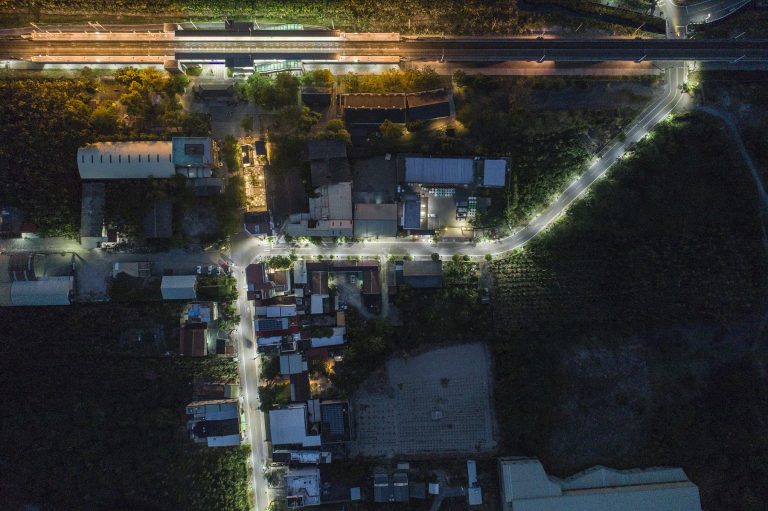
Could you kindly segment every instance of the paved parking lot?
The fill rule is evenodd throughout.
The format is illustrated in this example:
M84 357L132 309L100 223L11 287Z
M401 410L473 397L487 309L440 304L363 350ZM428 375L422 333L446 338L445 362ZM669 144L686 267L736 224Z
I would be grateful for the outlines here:
M439 348L410 358L395 358L387 362L385 373L373 374L352 399L357 439L357 454L374 457L410 454L437 454L453 452L484 452L494 449L494 419L491 405L490 356L485 345L478 343Z

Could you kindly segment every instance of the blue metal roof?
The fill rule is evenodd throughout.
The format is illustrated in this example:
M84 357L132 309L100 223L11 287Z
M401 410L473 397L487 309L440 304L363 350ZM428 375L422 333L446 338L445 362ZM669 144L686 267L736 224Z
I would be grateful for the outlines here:
M404 229L418 229L421 227L420 214L420 207L421 203L420 200L415 200L407 199L403 205L403 225Z

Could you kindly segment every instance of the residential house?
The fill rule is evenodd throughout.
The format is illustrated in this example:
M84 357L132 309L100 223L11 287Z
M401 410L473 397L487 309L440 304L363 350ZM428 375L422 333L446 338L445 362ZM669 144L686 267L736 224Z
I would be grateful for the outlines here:
M562 480L547 474L539 460L532 458L515 458L499 458L500 484L503 511L702 511L699 490L680 468L661 468L618 470L596 466Z
M186 322L180 326L179 354L183 356L198 357L204 357L208 355L208 323L204 322Z
M273 446L296 447L316 447L321 445L320 426L310 422L307 403L287 405L287 407L274 409L269 411L269 419L271 442Z
M292 469L287 472L284 477L284 485L286 502L289 508L299 508L309 506L315 506L321 504L321 476L319 468L312 468L307 467L298 469Z
M254 237L262 238L274 235L274 226L270 214L267 212L248 212L243 215L243 228L245 232Z
M389 266L390 274L395 274L395 285L407 285L413 288L442 288L442 261L397 261Z
M274 450L272 453L272 461L277 463L294 464L303 464L310 465L329 464L332 460L332 453L323 451L311 450Z
M262 301L271 299L277 296L281 296L290 292L291 288L291 270L287 269L268 271L266 264L261 263L247 265L246 270L247 296L249 300L257 300Z
M241 445L243 426L244 422L241 418L239 399L222 399L216 400L192 402L186 406L186 413L193 416L188 422L187 427L191 437L196 443L203 443L210 447L231 446Z

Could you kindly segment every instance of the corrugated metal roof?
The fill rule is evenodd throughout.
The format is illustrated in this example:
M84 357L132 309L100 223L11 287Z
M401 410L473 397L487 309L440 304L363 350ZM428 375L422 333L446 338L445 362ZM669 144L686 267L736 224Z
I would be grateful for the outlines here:
M104 220L104 216L103 212L105 200L105 187L104 183L83 183L82 189L81 218L80 237L101 237Z
M471 184L474 180L473 159L464 158L439 158L417 157L405 157L405 182L410 183L441 184Z
M501 187L505 186L506 180L506 167L507 163L506 160L498 159L486 159L484 163L483 182L483 186L490 187Z
M701 511L698 488L689 481L681 469L659 469L619 471L602 467L595 467L563 481L548 476L537 459L501 460L501 476L503 504L504 510L525 511Z
M315 190L319 197L309 198L309 211L311 219L320 220L352 220L352 190L351 183L347 182L321 186Z
M397 220L397 204L393 203L387 204L371 204L359 203L355 205L355 220Z
M158 141L137 141L133 142L102 142L89 145L78 149L77 158L78 169L82 179L145 179L151 176L159 178L169 178L175 176L175 166L172 160L172 142Z
M178 300L187 299L191 300L196 298L196 289L197 275L182 275L180 276L163 276L161 283L161 292L164 300Z
M12 305L19 306L70 305L70 293L73 288L74 277L68 276L63 277L51 277L43 280L25 281L17 281L12 283L10 295Z

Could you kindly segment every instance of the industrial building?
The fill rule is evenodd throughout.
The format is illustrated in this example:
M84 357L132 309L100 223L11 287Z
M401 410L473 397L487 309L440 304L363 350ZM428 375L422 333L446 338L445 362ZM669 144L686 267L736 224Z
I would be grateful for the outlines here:
M539 460L532 458L500 458L499 463L502 511L698 511L702 510L697 486L690 481L681 468L658 468L623 470L616 470L600 466L594 467L564 479L560 479L547 474Z
M217 146L210 137L173 137L172 141L98 142L79 148L77 154L78 171L83 180L131 179L170 178L178 173L189 178L211 178L214 170L220 166Z

